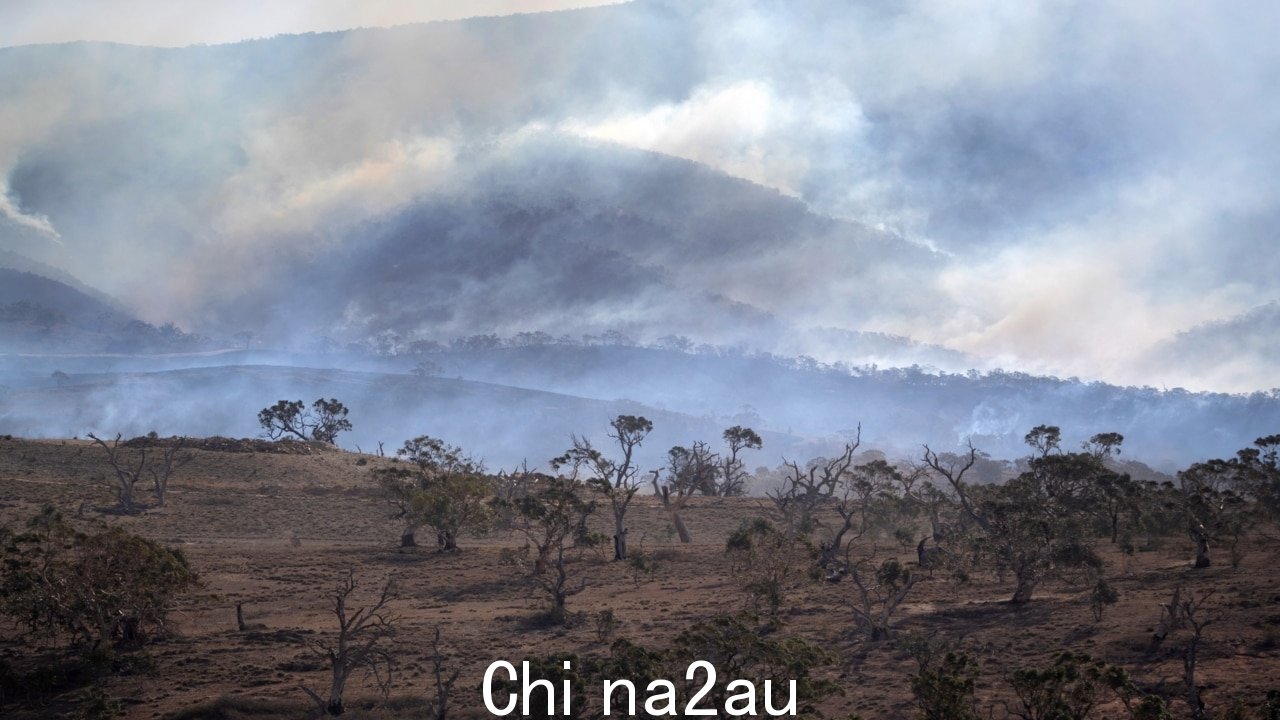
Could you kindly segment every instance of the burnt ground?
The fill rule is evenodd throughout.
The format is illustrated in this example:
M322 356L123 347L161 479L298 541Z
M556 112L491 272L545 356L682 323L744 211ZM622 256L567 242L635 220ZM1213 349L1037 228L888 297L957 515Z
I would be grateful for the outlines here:
M37 441L0 439L0 521L15 526L50 502L68 515L98 516L184 550L205 583L173 612L171 634L148 647L155 671L109 678L105 687L131 717L305 717L310 704L298 686L322 687L327 675L303 642L331 630L328 593L350 568L360 583L359 598L368 601L387 577L397 580L399 631L393 643L399 666L390 709L360 710L379 699L371 682L357 675L347 695L355 717L422 717L421 702L430 693L430 640L439 626L448 662L462 671L456 707L462 716L485 717L476 686L490 661L557 652L607 654L609 641L599 638L593 615L611 609L619 622L615 635L657 647L700 619L744 609L747 600L724 552L725 539L744 517L768 513L763 500L695 498L683 513L694 543L680 546L656 497L638 496L629 519L632 547L653 560L652 574L590 555L574 568L588 585L569 605L583 619L571 627L541 628L530 621L544 605L509 556L524 543L520 535L501 531L462 540L459 554L396 548L400 527L374 492L370 471L385 459L328 449L286 454L240 446L193 450L194 460L175 474L168 504L133 516L103 515L96 510L110 504L103 452L85 440ZM978 692L984 705L1009 696L1001 677L1016 668L1046 663L1064 649L1080 651L1123 665L1146 690L1168 696L1183 718L1182 661L1185 632L1172 635L1157 652L1149 651L1150 636L1172 591L1215 592L1205 608L1213 618L1202 645L1199 676L1210 711L1223 711L1238 699L1256 708L1268 689L1280 688L1280 543L1255 537L1240 566L1190 570L1188 545L1177 537L1142 548L1131 559L1105 548L1107 578L1121 598L1095 623L1088 605L1088 588L1048 582L1027 607L1007 605L1011 582L978 575L963 585L939 576L920 584L899 616L897 631L937 632L974 656L983 670ZM787 595L781 634L801 636L839 654L840 662L824 671L846 691L823 706L833 716L857 711L865 718L914 717L909 681L916 663L891 643L870 643L858 638L845 602L848 583L803 583ZM0 707L5 718L56 717L69 712L81 693L67 692L38 707ZM18 629L7 623L0 629L0 650L13 657ZM238 632L234 607L241 602L251 629ZM905 561L914 555L895 547Z

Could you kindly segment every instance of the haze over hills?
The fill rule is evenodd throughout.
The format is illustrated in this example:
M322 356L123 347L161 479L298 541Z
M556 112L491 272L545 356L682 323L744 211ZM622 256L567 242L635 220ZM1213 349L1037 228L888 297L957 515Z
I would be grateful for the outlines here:
M1125 436L1125 456L1169 472L1206 457L1232 455L1243 437L1255 437L1280 424L1280 398L1274 393L1239 396L1121 387L1013 373L938 375L917 369L848 368L708 347L683 350L578 343L516 344L475 338L454 347L388 356L336 352L303 355L257 351L155 356L46 356L3 359L0 372L0 433L39 437L81 436L88 432L140 435L150 431L194 435L257 436L256 411L281 399L340 398L351 410L355 429L340 440L343 447L372 451L381 441L390 449L409 437L426 433L469 448L497 467L511 468L525 460L537 468L569 446L571 434L584 434L602 442L609 418L622 413L643 415L655 421L655 432L637 457L658 468L668 447L704 441L716 446L723 428L741 424L761 430L767 444L750 462L774 468L785 459L803 459L835 452L861 429L864 446L900 459L916 459L923 443L948 451L969 440L992 457L1011 459L1024 455L1023 435L1034 425L1051 422L1062 426L1064 446L1075 446L1095 433L1117 431ZM51 379L47 371L52 364L68 377Z
M974 435L994 454L1015 455L1030 425L1057 422L1072 437L1119 429L1142 456L1166 465L1233 451L1276 428L1275 257L1265 251L1280 172L1253 150L1277 128L1248 89L1274 59L1265 42L1233 51L1205 38L1247 38L1263 25L1226 14L1173 20L1159 7L1142 18L1087 5L991 12L985 22L929 5L902 11L821 2L643 0L606 7L164 49L91 42L0 48L0 91L16 121L0 123L0 352L43 356L0 360L0 432L83 433L70 416L149 431L148 412L183 432L253 433L253 414L285 390L325 396L319 376L357 392L367 412L361 444L424 432L445 436L467 413L414 413L398 435L388 413L403 375L423 360L440 365L476 403L472 412L496 423L508 399L471 381L573 397L575 432L601 427L595 405L625 398L653 413L665 408L705 435L750 406L783 447L820 446L863 422L869 437L909 454L920 441L955 445ZM263 381L251 394L199 395L264 363L282 375L323 370L306 383ZM1105 73L1136 51L1169 63ZM532 449L563 445L563 426L553 440L526 440ZM1114 27L1115 35L1077 36L1079 27ZM52 369L74 374L72 385L53 388ZM1145 385L1240 394L1161 392ZM76 401L99 409L65 416ZM458 438L485 442L475 425Z

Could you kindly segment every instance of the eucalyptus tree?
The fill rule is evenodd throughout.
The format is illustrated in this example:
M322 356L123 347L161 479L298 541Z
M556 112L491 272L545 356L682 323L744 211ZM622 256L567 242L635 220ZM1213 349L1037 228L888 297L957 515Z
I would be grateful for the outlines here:
M1025 462L1026 470L1004 484L976 485L965 478L978 461L979 451L969 442L966 454L941 455L925 445L922 460L933 476L944 482L962 512L962 525L947 541L966 551L958 554L982 565L989 565L999 573L1012 572L1016 583L1010 602L1017 604L1029 602L1040 581L1074 571L1097 572L1102 564L1092 546L1091 524L1097 507L1098 487L1119 477L1096 454L1088 452L1064 452L1060 448L1058 427L1037 425L1025 438L1036 453Z
M653 427L652 422L642 416L618 415L611 421L608 435L616 444L620 455L615 458L608 457L584 437L572 436L572 448L551 461L552 467L558 471L569 467L571 477L576 481L584 472L586 484L607 498L614 518L614 560L626 560L627 542L626 514L633 499L640 489L639 468L633 456Z

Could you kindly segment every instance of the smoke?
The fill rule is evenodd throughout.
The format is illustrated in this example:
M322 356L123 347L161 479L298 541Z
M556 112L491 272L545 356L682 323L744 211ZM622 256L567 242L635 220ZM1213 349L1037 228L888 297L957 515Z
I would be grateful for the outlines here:
M843 85L835 84L819 89L803 105L782 100L770 84L753 79L746 79L721 87L701 87L689 98L677 104L664 104L641 113L610 117L589 124L572 118L559 127L569 134L608 141L696 161L799 198L811 170L811 153L787 151L785 138L793 138L829 128L851 133L866 125Z
M16 202L9 196L7 188L4 184L0 184L0 215L6 220L20 227L32 230L40 236L59 245L63 244L60 236L47 216L36 214L26 214L19 209Z
M378 27L472 17L550 11L609 4L614 0L469 0L462 4L448 0L365 0L357 4L338 0L277 0L268 4L249 0L224 0L218 3L176 2L169 0L118 0L108 6L91 0L67 0L55 4L34 0L7 0L4 10L5 23L0 24L0 46L92 40L161 47L225 43L289 33L337 31L361 27Z
M0 121L1 241L119 296L142 318L209 332L254 328L299 345L325 334L347 339L385 331L419 338L539 329L555 334L620 330L646 339L675 331L703 340L849 360L820 328L910 337L973 363L1142 384L1155 379L1151 358L1180 333L1280 300L1274 281L1280 262L1270 248L1280 166L1267 148L1280 126L1274 69L1280 53L1269 36L1280 10L1243 3L1073 1L1048 4L730 0L693 4L644 0L621 6L169 50L81 44L0 50L0 87L9 110ZM1258 352L1227 376L1190 361L1158 379L1192 388L1247 390L1280 385L1280 366ZM316 17L345 22L335 5L320 4Z

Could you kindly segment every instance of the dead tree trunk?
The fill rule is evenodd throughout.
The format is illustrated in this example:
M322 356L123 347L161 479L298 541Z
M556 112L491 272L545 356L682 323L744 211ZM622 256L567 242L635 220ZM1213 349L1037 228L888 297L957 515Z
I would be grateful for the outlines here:
M672 501L668 487L662 487L659 494L664 506L668 513L681 543L687 544L692 542L691 536L680 514L687 496L680 495Z
M674 509L671 514L671 518L679 539L682 544L688 544L692 542L691 536L680 514L678 509Z
M387 615L387 606L395 597L394 585L389 581L385 584L377 601L372 605L351 611L347 602L357 585L351 572L334 593L332 611L338 622L338 634L331 643L314 640L307 641L315 653L327 659L331 669L331 680L327 700L306 685L299 687L313 699L323 713L334 716L342 715L345 710L344 694L347 681L357 669L365 669L371 673L384 693L389 690L391 679L391 654L381 646L394 632L394 619Z
M175 439L169 446L164 448L159 460L153 461L147 469L152 478L154 492L158 506L163 507L166 501L168 483L174 471L194 459L191 454L180 455L181 451L186 442L186 437Z
M1196 547L1196 553L1194 563L1194 568L1203 568L1210 567L1211 563L1209 552L1209 544L1207 535L1202 527L1196 526L1192 526L1189 531Z
M944 537L944 530L940 515L940 510L937 503L935 502L930 504L929 511L929 516L931 536L935 543L939 543L943 541Z
M940 552L940 548L927 548L926 545L931 537L927 535L921 539L917 545L917 556L919 566L923 569L933 570L937 562Z
M1184 679L1187 689L1187 701L1193 720L1203 720L1206 716L1206 708L1195 681L1198 647L1200 636L1198 631L1188 642L1184 655Z
M107 453L108 461L112 467L116 477L115 489L117 500L117 508L120 512L133 513L139 509L134 498L134 487L141 479L146 467L146 448L141 448L136 466L127 464L119 452L121 436L119 432L110 445L92 433L87 435Z
M1179 586L1174 591L1170 603L1161 605L1161 616L1159 624L1153 634L1149 652L1154 652L1163 642L1172 631L1179 629L1183 626L1181 594L1183 589Z

